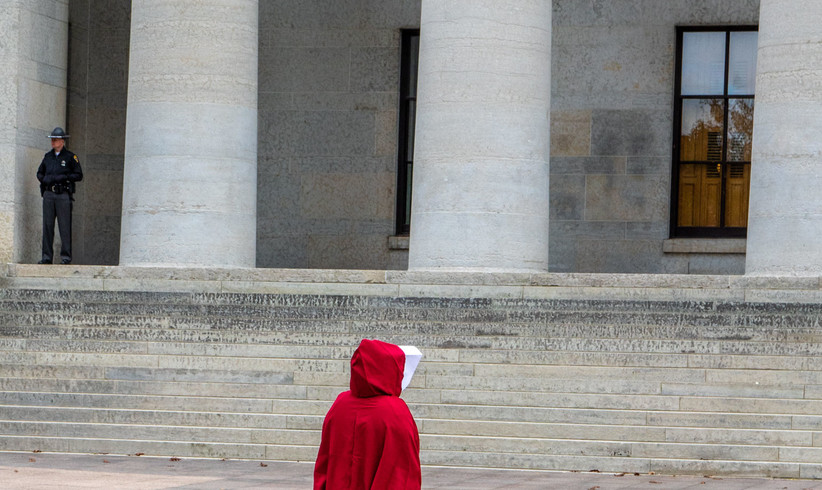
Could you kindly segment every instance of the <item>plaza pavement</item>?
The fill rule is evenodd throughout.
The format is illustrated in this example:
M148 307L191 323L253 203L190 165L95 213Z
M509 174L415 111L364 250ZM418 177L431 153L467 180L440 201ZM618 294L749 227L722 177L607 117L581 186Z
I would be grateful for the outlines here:
M80 455L34 453L0 452L0 486L3 490L16 489L136 489L145 490L168 489L311 489L313 464L299 463L146 457L142 456ZM822 481L800 480L783 480L652 475L619 475L590 472L540 472L536 471L423 467L423 488L478 490L505 489L560 489L564 490L659 489L784 490L822 489Z

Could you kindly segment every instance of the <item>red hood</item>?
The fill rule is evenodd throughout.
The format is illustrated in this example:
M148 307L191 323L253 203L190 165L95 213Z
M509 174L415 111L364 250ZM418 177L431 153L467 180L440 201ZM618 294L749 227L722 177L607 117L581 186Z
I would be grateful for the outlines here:
M376 340L363 339L352 357L351 364L350 391L353 395L360 398L364 398L382 395L399 396L402 390L401 386L405 361L405 354L398 346Z

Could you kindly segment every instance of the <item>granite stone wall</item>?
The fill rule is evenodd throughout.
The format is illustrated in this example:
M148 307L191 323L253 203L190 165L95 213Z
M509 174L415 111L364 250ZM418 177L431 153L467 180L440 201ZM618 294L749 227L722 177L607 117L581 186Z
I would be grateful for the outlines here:
M740 274L744 272L744 254L716 253L663 253L663 244L669 236L673 94L675 70L675 30L677 25L716 25L757 24L759 0L695 0L686 2L675 0L554 0L550 206L551 230L549 270L558 272L681 273L703 273Z
M418 27L420 17L419 0L366 1L365 0L260 1L258 196L258 267L356 268L379 269L389 268L388 236L393 235L395 210L397 118L399 80L400 28Z
M66 107L66 81L68 14L67 0L11 0L0 3L0 67L0 186L0 262L14 262L33 263L41 258L42 205L36 171L45 151L50 149L49 141L46 137L56 125L65 125Z
M388 237L394 234L400 28L419 28L421 0L302 0L268 0L260 2L259 53L257 267L403 269L408 265L405 250L391 250ZM757 24L760 0L554 0L553 18L550 207L550 270L558 272L743 273L745 247L683 247L669 244L675 31L677 25ZM82 156L86 173L75 209L75 245L78 263L111 264L118 262L124 145L130 0L71 0L70 9L69 129L72 134L71 148Z
M70 0L70 41L68 113L69 148L80 156L85 178L79 185L74 209L73 234L74 262L80 264L113 265L118 264L122 201L130 18L131 0Z

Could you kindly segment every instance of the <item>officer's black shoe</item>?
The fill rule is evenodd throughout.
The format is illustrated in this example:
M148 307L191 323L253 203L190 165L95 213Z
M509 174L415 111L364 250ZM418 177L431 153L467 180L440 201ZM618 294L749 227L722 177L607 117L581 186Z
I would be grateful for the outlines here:
M61 264L67 265L71 263L71 260L69 259L62 259Z
M37 264L52 264L52 262L51 260L43 259L39 261L38 260Z

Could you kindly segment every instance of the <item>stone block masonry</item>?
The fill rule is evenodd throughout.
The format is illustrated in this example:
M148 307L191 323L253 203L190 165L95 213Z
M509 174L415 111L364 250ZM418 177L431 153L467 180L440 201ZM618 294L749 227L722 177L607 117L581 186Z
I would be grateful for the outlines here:
M348 359L361 338L373 338L419 346L426 356L411 387L403 395L420 427L423 465L446 466L800 478L816 478L822 416L822 348L820 278L771 277L562 274L471 274L342 270L170 269L71 266L63 268L9 265L0 278L0 450L69 452L312 461L316 453L322 418L336 395L348 386Z

